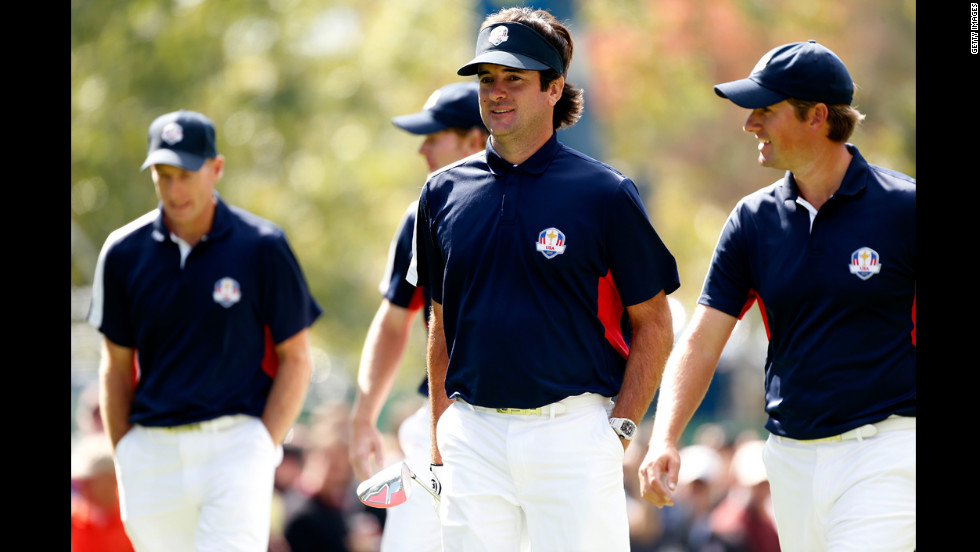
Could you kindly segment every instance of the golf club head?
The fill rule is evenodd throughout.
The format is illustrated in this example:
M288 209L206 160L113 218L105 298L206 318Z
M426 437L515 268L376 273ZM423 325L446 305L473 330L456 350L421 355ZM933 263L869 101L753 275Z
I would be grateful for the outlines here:
M356 490L359 500L365 505L376 508L388 508L400 505L409 499L412 488L411 480L414 479L414 475L406 463L402 461L385 468L359 484Z

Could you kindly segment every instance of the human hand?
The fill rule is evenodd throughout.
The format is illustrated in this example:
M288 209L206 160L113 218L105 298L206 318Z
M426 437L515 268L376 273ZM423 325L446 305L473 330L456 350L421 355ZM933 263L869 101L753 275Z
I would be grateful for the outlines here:
M381 434L373 425L353 423L351 427L351 443L349 451L349 459L355 475L361 481L367 480L381 467L386 465L383 452L383 442Z
M674 505L671 494L676 488L680 466L680 456L675 446L671 445L651 445L641 464L638 472L641 494L644 499L659 508Z

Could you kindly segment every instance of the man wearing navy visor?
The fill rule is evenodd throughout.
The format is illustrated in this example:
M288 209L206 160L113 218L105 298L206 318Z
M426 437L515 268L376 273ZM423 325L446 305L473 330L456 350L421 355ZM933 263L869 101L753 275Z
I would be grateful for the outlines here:
M666 295L680 286L675 260L654 230L634 183L617 170L559 143L556 130L575 124L583 110L583 91L565 80L574 47L569 30L543 9L507 8L490 15L482 24L474 57L457 74L478 76L481 116L491 135L485 151L431 174L419 197L411 282L432 291L432 310L427 357L433 439L433 486L442 493L439 503L444 551L519 550L524 539L532 550L629 550L629 540L623 472L624 451L651 402L674 337Z

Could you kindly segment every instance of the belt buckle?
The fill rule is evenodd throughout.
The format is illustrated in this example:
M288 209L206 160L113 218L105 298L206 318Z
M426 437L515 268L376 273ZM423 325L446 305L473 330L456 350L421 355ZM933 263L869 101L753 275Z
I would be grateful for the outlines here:
M504 414L523 415L540 415L541 410L540 408L532 409L505 408L504 408L497 408L496 412Z
M172 433L178 433L196 430L199 430L202 426L202 422L194 422L190 423L177 426L169 426L162 428L166 431Z
M836 442L842 441L841 435L836 435L830 437L814 439L812 440L806 440L805 442L817 444L816 443Z

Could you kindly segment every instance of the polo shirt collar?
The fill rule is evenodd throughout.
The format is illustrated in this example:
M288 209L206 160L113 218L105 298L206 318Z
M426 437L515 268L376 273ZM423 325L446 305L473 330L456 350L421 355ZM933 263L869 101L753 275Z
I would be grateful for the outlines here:
M549 140L530 157L519 165L515 166L501 157L494 149L489 138L486 147L488 165L493 176L499 176L517 168L532 175L540 175L544 173L559 150L560 145L557 139L557 133L553 132Z
M839 195L852 196L857 194L866 187L866 176L869 170L868 164L858 151L857 147L849 143L845 145L852 155L852 159L845 174L842 184L835 195Z
M852 144L848 143L844 145L852 155L852 159L844 175L841 185L834 196L854 196L866 187L866 176L869 170L869 165L860 153L857 147ZM787 171L777 192L782 200L794 202L799 195L799 191L791 171Z
M216 200L216 206L211 230L201 238L203 242L220 236L226 233L231 227L231 215L230 210L220 197L216 190L213 194ZM170 233L164 222L164 213L161 201L157 207L158 214L152 225L153 229L151 236L156 242L163 242L169 239Z

